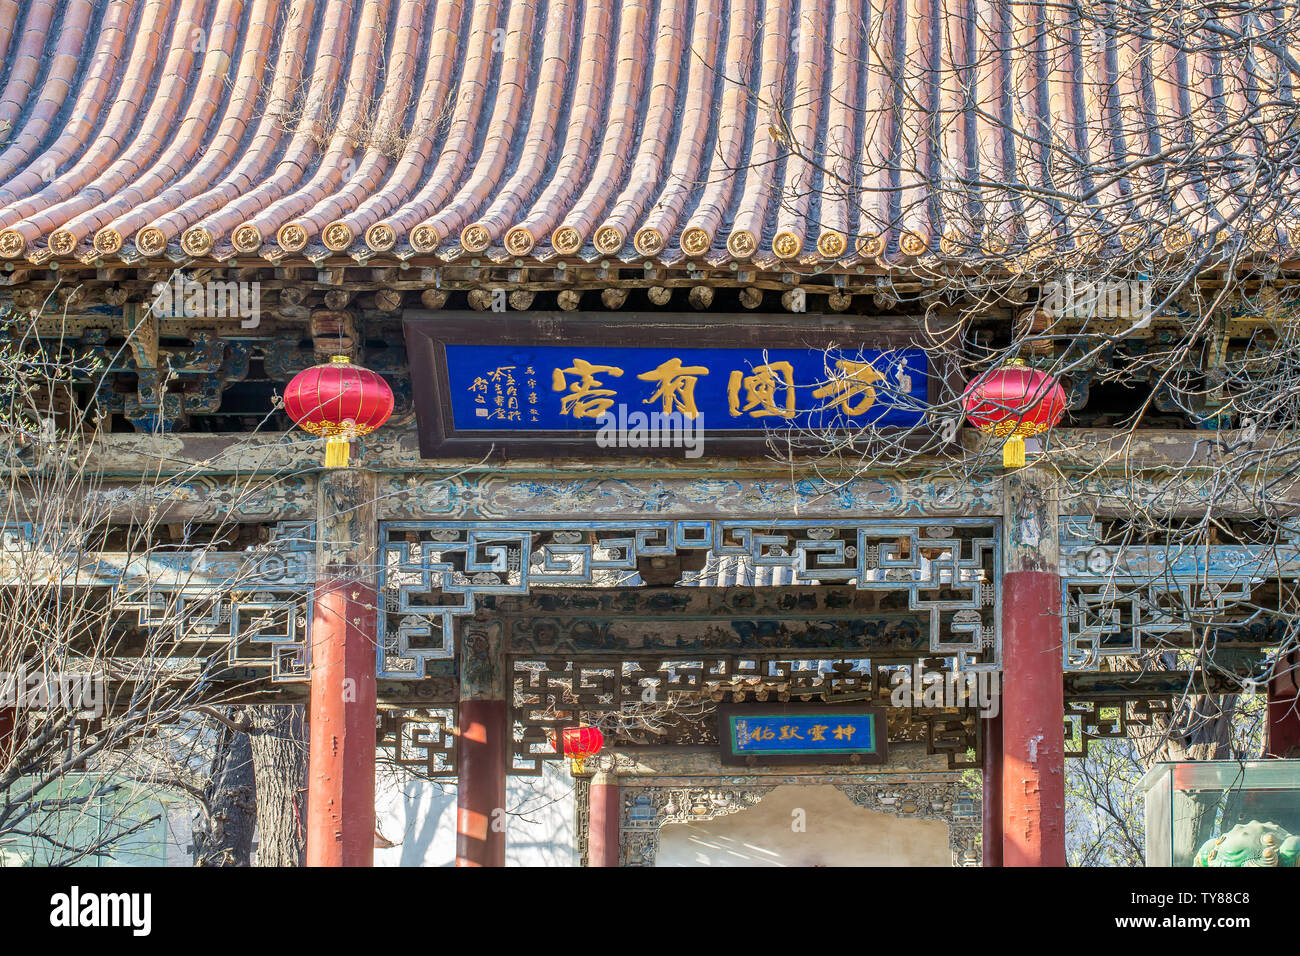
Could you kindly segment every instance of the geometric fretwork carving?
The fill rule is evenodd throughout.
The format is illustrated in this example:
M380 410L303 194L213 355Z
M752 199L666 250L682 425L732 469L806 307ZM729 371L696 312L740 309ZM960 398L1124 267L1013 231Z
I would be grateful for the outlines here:
M936 714L917 709L909 713L911 726L921 725L925 730L924 740L929 755L941 754L946 756L949 769L973 768L980 765L980 754L978 744L977 718L971 710L961 717L944 714Z
M1100 543L1094 519L1077 517L1061 519L1061 581L1063 605L1063 666L1066 671L1098 671L1103 658L1129 656L1179 643L1174 638L1182 638L1184 644L1195 629L1224 622L1226 612L1255 613L1248 608L1253 589L1266 579L1300 580L1300 550L1295 544L1175 546Z
M1099 671L1102 658L1138 655L1141 651L1174 645L1172 639L1180 635L1190 635L1197 625L1208 626L1222 619L1223 612L1245 605L1251 598L1251 581L1197 583L1124 579L1118 579L1098 584L1073 578L1063 578L1064 630L1064 668L1068 671Z
M899 609L922 613L931 654L956 656L962 670L1000 670L1000 520L982 518L947 518L900 521L765 521L664 519L578 522L430 521L381 523L380 587L385 599L380 620L379 674L383 679L421 678L427 661L454 657L454 618L474 613L479 595L522 595L547 585L607 587L641 584L637 562L699 551L703 559L736 558L755 568L781 568L792 585L850 585L857 589L898 594Z
M688 658L644 655L597 659L559 659L511 658L509 666L514 734L510 774L540 776L545 762L562 759L555 740L560 729L583 721L605 725L608 744L619 748L674 745L717 746L715 706L721 702L860 702L888 706L898 662L875 665L869 660L826 660L783 655L715 654ZM891 741L924 743L928 754L944 754L951 770L979 765L977 718L972 708L888 707L888 730ZM927 667L952 667L956 656L927 660Z
M1156 697L1114 701L1066 699L1065 704L1065 723L1066 757L1085 758L1090 740L1129 737L1133 728L1149 728L1155 716L1169 716L1172 711L1172 699L1169 695Z
M385 753L385 762L411 770L421 777L456 777L456 749L455 712L452 708L427 708L407 710L381 710L379 714L378 745Z
M149 629L159 653L187 656L196 644L213 664L212 651L219 651L221 664L213 675L225 667L267 669L272 683L305 681L309 678L306 639L309 600L302 594L275 592L215 594L209 591L181 592L153 589L124 597L117 605L122 610L136 610L139 625Z
M153 668L155 659L171 655L202 661L211 677L250 668L270 675L272 682L304 681L308 676L306 631L315 572L314 521L299 521L276 524L267 543L235 551L225 551L212 547L160 548L142 553L74 550L69 554L48 556L49 573L66 587L107 589L113 612L134 613L139 626L149 631L149 643L138 666ZM27 549L45 547L29 525L0 526L0 573L12 573L13 568L31 567L35 556Z
M268 671L273 683L306 681L309 677L307 630L315 572L313 522L285 522L276 526L267 544L237 552L199 550L174 554L160 553L118 562L115 555L101 555L95 573L111 577L115 610L136 612L138 625L148 629L160 655L182 647L207 659L217 675L224 668L251 668Z

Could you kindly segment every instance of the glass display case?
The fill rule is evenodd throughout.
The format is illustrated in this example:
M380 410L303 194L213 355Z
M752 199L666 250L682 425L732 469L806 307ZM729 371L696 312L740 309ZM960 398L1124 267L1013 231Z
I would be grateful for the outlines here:
M1144 775L1146 866L1208 867L1263 866L1295 867L1300 865L1300 760L1277 759L1252 761L1211 761L1156 764Z

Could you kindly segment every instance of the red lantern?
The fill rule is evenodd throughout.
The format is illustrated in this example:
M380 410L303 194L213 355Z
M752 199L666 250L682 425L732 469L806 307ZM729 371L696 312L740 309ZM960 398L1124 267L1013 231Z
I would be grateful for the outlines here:
M561 736L563 753L570 758L572 773L577 774L582 772L586 758L599 753L603 747L604 738L599 728L592 726L578 726L564 729Z
M353 364L343 355L336 355L329 363L311 367L297 374L285 389L284 407L295 423L309 433L326 438L326 467L345 467L348 463L351 440L380 428L389 418L394 408L393 392L381 376L371 371Z
M1043 372L1028 368L1023 360L1013 359L1004 366L986 374L970 384L963 395L963 406L967 419L984 433L1008 439L1003 447L1003 463L1005 468L1022 467L1025 463L1024 437L1043 434L1059 422L1066 408L1065 392L1055 378Z

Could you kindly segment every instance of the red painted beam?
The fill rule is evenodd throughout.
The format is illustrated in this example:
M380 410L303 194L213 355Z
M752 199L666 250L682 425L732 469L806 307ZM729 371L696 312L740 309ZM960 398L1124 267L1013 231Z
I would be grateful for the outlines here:
M505 865L505 825L507 748L507 703L500 699L461 700L459 707L460 732L457 744L457 866L480 866L501 867Z
M982 852L982 865L986 867L999 867L1003 865L1003 838L1002 827L1004 810L1002 796L1003 771L1002 748L1002 718L1000 710L997 716L982 720L983 747L982 762L982 819L983 829Z
M1002 589L1002 626L1004 662L1002 708L1003 773L1002 777L1003 825L1003 866L1065 866L1064 814L1065 798L1062 641L1060 576L1048 571L1017 571L1004 574Z
M620 798L620 788L615 779L602 772L593 776L590 784L588 826L588 867L616 867L620 865L619 840Z
M306 864L310 866L373 866L375 819L376 692L375 685L377 633L376 592L372 586L354 581L337 580L320 583L315 592L311 632L312 649L309 736Z

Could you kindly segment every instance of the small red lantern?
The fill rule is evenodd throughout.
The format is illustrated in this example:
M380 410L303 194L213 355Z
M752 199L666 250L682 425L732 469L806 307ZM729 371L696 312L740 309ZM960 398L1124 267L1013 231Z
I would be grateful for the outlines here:
M571 773L578 774L583 771L585 759L599 753L603 747L604 738L599 728L592 726L578 726L564 729L561 736L563 753L570 758Z
M1006 468L1025 466L1024 437L1044 434L1061 420L1066 407L1066 395L1057 380L1048 374L1027 367L1023 360L1013 358L1005 365L984 375L970 384L963 395L963 407L968 421L987 434L1008 439L1003 447L1003 463Z
M326 438L326 467L344 467L348 465L351 440L380 428L389 418L394 408L394 394L382 377L372 371L351 363L346 355L335 355L329 363L311 367L297 374L289 383L284 394L284 408L295 423L309 433Z

